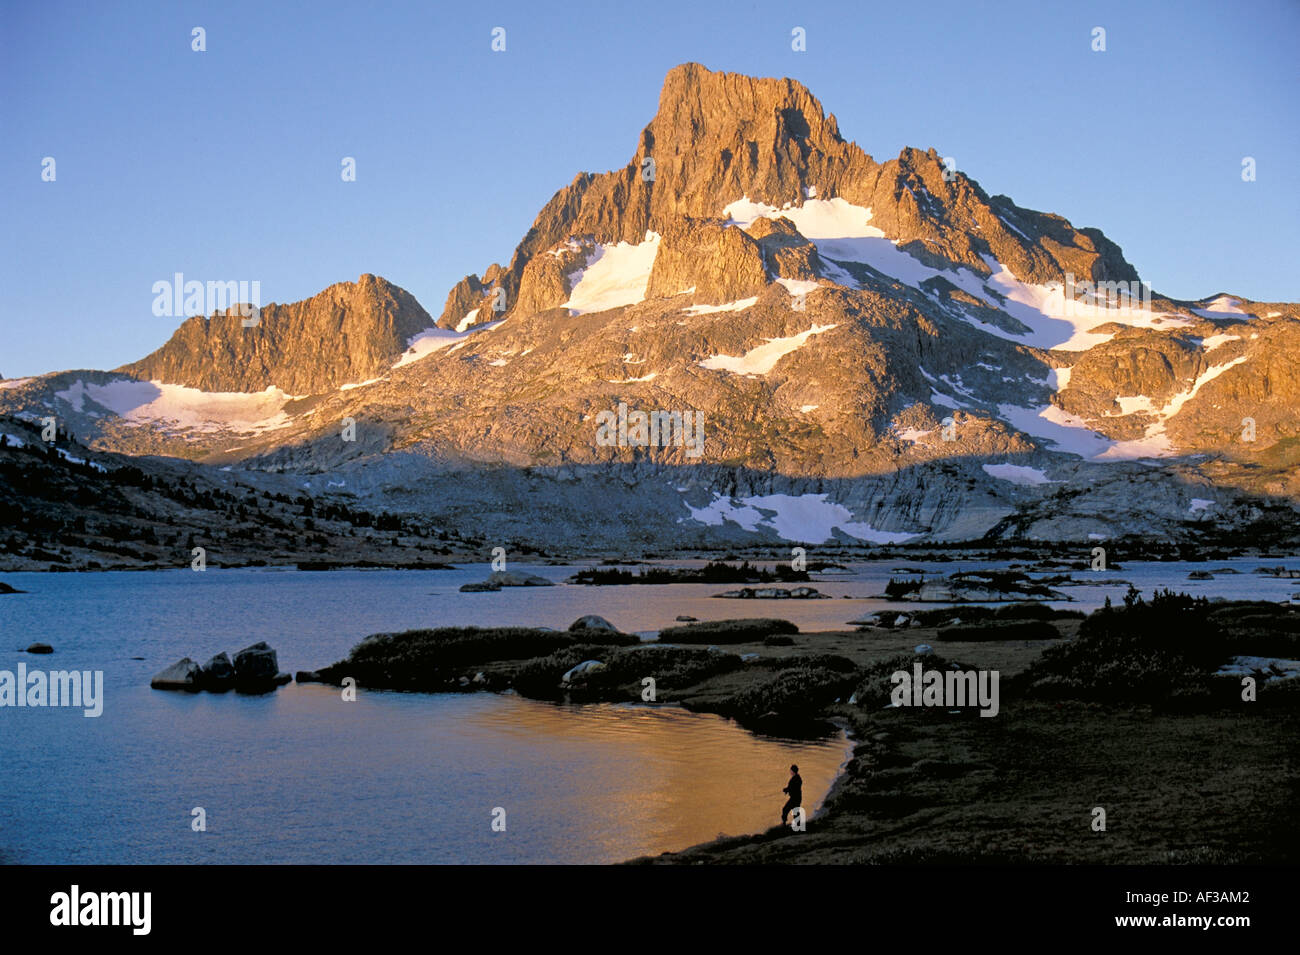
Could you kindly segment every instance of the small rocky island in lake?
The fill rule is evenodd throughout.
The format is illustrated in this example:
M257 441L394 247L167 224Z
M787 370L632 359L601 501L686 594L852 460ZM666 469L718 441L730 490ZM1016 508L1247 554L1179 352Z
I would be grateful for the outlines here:
M540 576L536 575L503 571L495 571L485 581L468 583L461 586L459 592L493 592L498 591L505 587L516 587L555 586L554 582Z
M889 600L940 603L971 602L978 603L1034 600L1065 601L1073 599L1031 578L1025 573L1014 571L967 571L953 574L943 579L926 580L922 578L912 580L891 578L882 597Z
M713 595L717 598L742 599L830 599L829 595L823 594L811 587L798 587L790 589L770 587L756 588L745 587L738 590L733 590Z
M166 690L225 692L233 689L242 693L266 693L293 680L290 675L279 670L277 652L263 641L236 652L233 660L223 651L201 665L186 656L154 676L150 684L152 688Z
M697 568L663 567L646 567L634 572L610 567L584 569L568 578L568 583L594 585L660 585L682 583L702 583L725 584L744 583L805 582L811 580L807 572L779 563L770 570L748 563L733 564L723 561L714 561Z

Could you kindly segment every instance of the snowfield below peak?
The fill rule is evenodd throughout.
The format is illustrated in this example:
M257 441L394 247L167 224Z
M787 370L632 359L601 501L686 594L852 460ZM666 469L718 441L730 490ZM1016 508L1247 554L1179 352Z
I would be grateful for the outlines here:
M253 434L285 427L291 418L281 409L295 397L275 387L257 393L211 392L162 382L121 379L103 385L89 384L79 380L66 389L55 393L55 397L69 403L77 413L86 413L85 402L89 400L132 424L157 426L161 428L202 432L226 431Z
M648 232L644 241L635 245L623 242L613 245L599 245L588 257L585 267L570 274L571 291L564 305L574 315L596 312L644 302L646 289L659 247L660 237L657 233Z
M1012 271L989 254L983 257L991 273L986 279L965 266L943 270L932 268L902 249L880 229L870 224L873 210L851 204L842 198L810 199L797 206L788 204L780 209L743 197L722 209L729 223L746 229L759 218L788 218L816 247L834 281L852 289L860 286L839 264L860 263L919 291L924 281L939 277L1018 321L1028 331L1014 332L980 320L975 314L963 313L962 318L973 326L1004 339L1047 350L1083 351L1113 339L1113 332L1092 332L1097 326L1112 322L1132 327L1168 329L1192 324L1188 318L1125 304L1097 304L1067 299L1063 284L1039 285L1021 281ZM1212 302L1216 316L1237 313L1234 300Z
M766 376L783 357L799 349L814 335L820 334L835 328L836 324L814 325L809 329L793 336L769 339L764 344L751 349L741 356L715 355L698 362L702 367L712 370L719 370L743 375Z
M470 337L493 329L501 325L504 319L470 326L463 330L459 326L456 331L435 327L427 329L408 339L408 349L391 368L397 369L419 361L450 346L458 348L466 344ZM342 386L342 390L374 383L384 379L380 378L358 384Z
M469 333L461 330L455 331L438 328L430 328L412 337L408 342L408 349L392 367L399 368L418 361L435 352L465 339ZM485 326L480 326L480 330Z

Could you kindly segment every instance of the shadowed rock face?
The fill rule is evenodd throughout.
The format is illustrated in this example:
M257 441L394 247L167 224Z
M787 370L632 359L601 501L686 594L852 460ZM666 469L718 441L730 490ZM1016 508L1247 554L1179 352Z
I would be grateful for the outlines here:
M273 386L292 394L311 394L382 375L406 349L409 338L434 324L430 316L409 293L376 276L365 274L356 283L339 283L306 300L287 305L270 304L260 308L258 325L244 328L244 318L235 307L209 317L195 316L185 321L164 346L143 359L118 369L133 376L217 392L256 392Z

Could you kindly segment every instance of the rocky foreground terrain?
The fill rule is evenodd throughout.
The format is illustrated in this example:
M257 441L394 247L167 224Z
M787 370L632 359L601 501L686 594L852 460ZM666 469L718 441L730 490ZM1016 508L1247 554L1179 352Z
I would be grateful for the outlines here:
M1296 362L1300 359L1300 306L1225 294L1189 302L1143 287L1137 270L1103 234L992 194L933 150L909 149L882 163L842 136L835 118L798 82L713 72L689 63L668 73L658 107L622 169L578 176L551 198L510 258L456 284L436 319L406 292L373 274L333 286L304 302L260 307L258 324L246 328L240 310L190 318L153 354L113 371L68 371L0 384L0 414L38 425L47 415L85 448L118 455L181 459L206 481L277 482L439 531L563 552L673 553L712 548L1072 542L1084 547L1118 538L1294 546L1300 484Z

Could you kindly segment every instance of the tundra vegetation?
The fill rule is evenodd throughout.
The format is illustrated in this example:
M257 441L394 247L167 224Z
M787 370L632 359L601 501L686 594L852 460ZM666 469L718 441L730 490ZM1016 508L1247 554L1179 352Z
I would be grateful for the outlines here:
M805 633L781 620L726 621L667 628L656 643L589 626L563 632L534 628L449 628L370 636L341 661L307 677L337 684L350 675L361 688L437 691L510 690L541 701L673 705L726 716L759 733L806 738L847 728L854 740L854 753L822 810L801 833L778 827L760 835L725 839L644 862L797 862L1235 863L1293 861L1300 842L1300 816L1294 811L1300 768L1288 755L1300 733L1300 682L1268 661L1300 658L1300 608L1254 601L1208 601L1164 591L1146 597L1131 589L1123 605L1084 614L1032 604L919 610L911 627ZM891 707L892 674L919 663L927 670L997 670L1003 678L998 716L980 720L977 707ZM1091 831L1092 808L1107 809L1107 831Z

